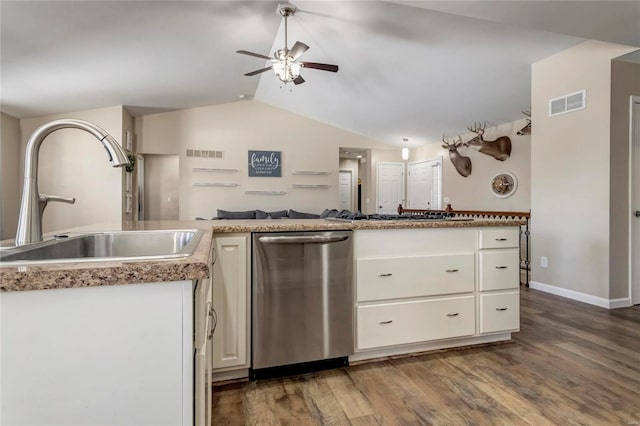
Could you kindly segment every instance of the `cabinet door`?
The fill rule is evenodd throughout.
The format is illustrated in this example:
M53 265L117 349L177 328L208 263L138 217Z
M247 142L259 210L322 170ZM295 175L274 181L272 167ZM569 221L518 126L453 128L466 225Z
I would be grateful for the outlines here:
M470 292L474 290L474 266L475 257L474 253L448 255L388 258L379 258L357 259L357 298L358 302L450 294Z
M212 296L212 286L208 284L208 279L202 281L196 297L196 308L201 311L204 317L202 326L199 326L197 319L200 314L196 311L195 366L195 426L202 426L211 425L212 393L212 341L211 337L214 326L214 318L211 300ZM200 293L202 295L204 306L198 301Z
M193 322L192 281L73 288L39 291L0 292L0 346L2 350L2 364L0 411L2 425L97 425L191 425L193 421Z
M475 334L475 296L465 296L423 301L416 301L357 306L357 350L380 347L416 343L432 340L445 339L464 336L470 336Z
M490 250L480 252L479 256L480 270L480 291L508 289L514 289L519 287L519 254L518 250Z
M213 369L221 369L231 367L248 367L248 288L249 284L248 263L248 236L239 236L227 237L215 237L215 261L213 269L213 305L217 315L217 324L213 339Z
M482 230L480 232L480 242L479 247L480 249L503 248L515 248L519 247L519 228L515 227L505 227L496 229Z
M487 294L480 295L480 333L488 333L504 331L519 331L519 291L511 292Z

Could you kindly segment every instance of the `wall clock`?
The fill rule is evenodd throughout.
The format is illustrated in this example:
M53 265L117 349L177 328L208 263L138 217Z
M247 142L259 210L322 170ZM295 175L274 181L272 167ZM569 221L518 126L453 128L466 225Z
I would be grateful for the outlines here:
M490 181L490 188L493 195L500 198L505 198L511 196L516 191L517 187L517 181L516 177L512 173L506 172L502 172L493 176Z

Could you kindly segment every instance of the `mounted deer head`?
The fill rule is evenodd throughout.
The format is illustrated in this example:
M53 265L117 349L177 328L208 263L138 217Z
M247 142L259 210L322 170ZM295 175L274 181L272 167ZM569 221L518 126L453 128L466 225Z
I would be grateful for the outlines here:
M458 148L463 145L462 139L459 135L457 140L450 141L444 134L442 140L443 144L442 147L449 150L449 157L451 161L455 168L462 177L467 177L471 174L472 168L472 164L470 158L462 155L458 152Z
M484 154L491 156L500 161L503 161L510 157L511 151L511 139L507 136L503 136L491 141L484 141L483 136L486 126L486 122L482 126L478 123L475 122L473 126L468 126L467 129L472 132L477 134L477 136L466 142L464 145L475 149Z
M527 120L527 124L517 132L517 135L521 135L530 134L531 132L532 121L531 120L531 112L529 111L522 111L523 114L528 117Z

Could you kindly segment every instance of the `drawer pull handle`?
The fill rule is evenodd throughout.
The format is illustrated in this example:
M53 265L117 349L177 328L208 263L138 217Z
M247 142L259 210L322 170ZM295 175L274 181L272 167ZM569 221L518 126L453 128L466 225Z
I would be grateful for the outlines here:
M507 266L497 266L494 268L499 269L506 269L509 267Z
M388 277L392 276L392 273L385 273L381 274L378 274L378 277Z
M448 273L452 273L457 272L460 270L456 269L447 269L446 272Z
M505 311L509 308L503 307L505 308L496 308L496 311Z
M507 238L497 238L494 240L499 241L507 241Z
M381 325L385 325L390 324L394 321L391 320L387 320L389 321L382 321L378 323Z
M459 315L459 313L450 313L445 315L448 317L455 317Z

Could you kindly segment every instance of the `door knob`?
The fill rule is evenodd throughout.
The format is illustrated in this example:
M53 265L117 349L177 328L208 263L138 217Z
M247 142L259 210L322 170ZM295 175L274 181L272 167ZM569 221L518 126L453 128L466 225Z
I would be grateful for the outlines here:
M640 211L635 211L635 217L640 217Z

